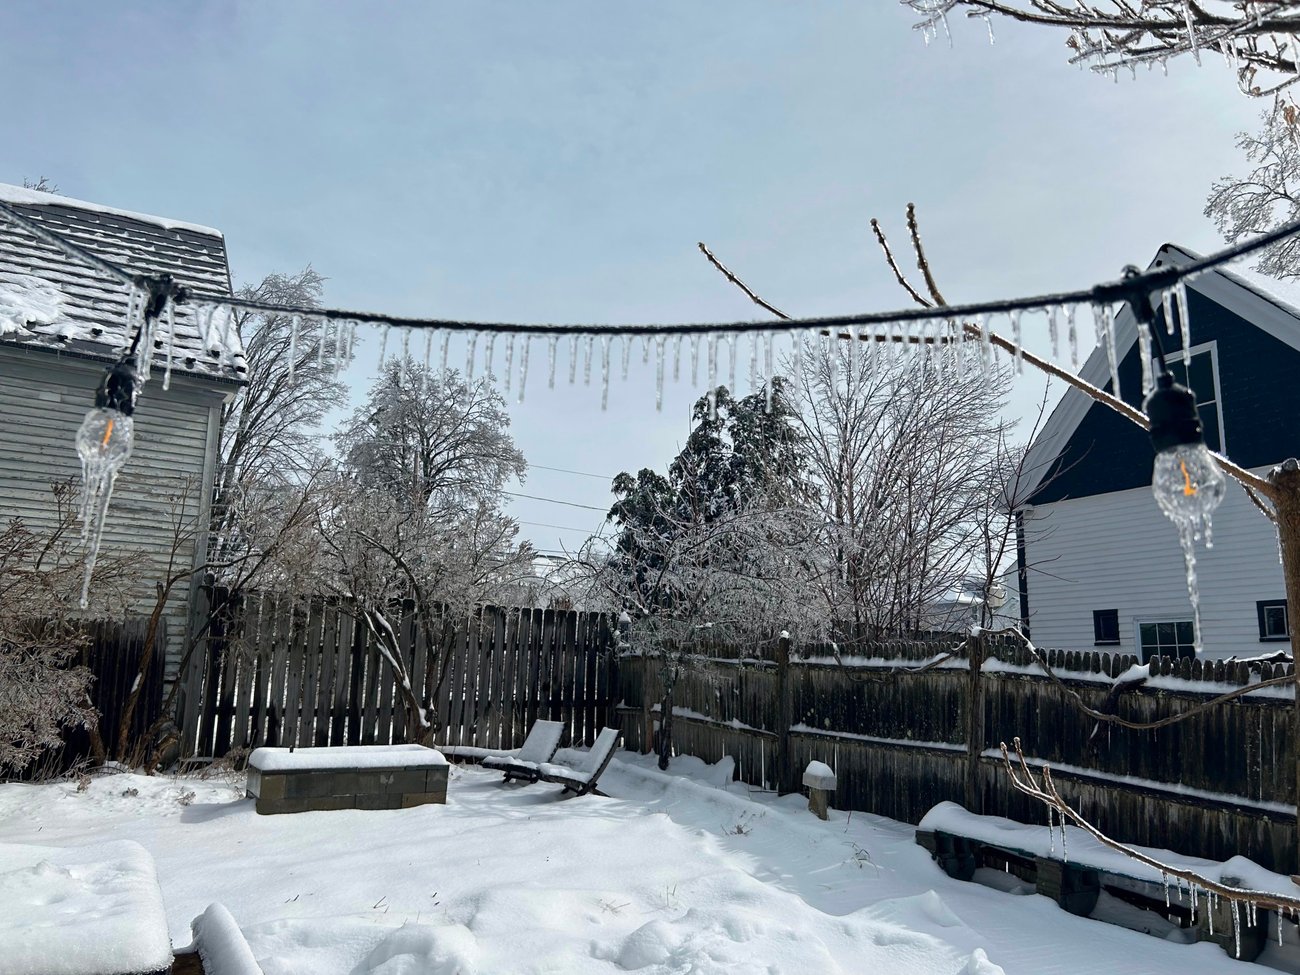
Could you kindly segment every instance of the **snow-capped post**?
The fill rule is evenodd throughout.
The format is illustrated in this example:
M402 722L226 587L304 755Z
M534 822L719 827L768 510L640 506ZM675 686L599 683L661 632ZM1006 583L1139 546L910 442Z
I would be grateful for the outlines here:
M834 771L827 765L819 761L810 761L806 767L802 779L803 783L808 789L808 809L823 820L827 820L829 804L828 793L836 790L836 780Z
M1300 462L1291 457L1273 468L1268 474L1273 512L1279 539L1279 548L1288 607L1300 607ZM1292 715L1291 736L1298 794L1300 792L1300 687L1298 687ZM1292 661L1300 664L1300 626L1294 622L1294 616L1288 615ZM1297 807L1296 835L1300 843L1300 803Z

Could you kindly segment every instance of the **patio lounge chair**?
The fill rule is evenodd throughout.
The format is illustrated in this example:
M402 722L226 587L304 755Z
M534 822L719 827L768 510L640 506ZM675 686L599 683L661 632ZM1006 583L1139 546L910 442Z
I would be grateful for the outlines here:
M489 749L466 746L450 746L440 749L445 755L454 758L480 759L483 766L505 771L507 781L512 778L521 778L531 782L536 780L535 770L540 765L551 760L559 746L566 726L561 722L540 719L535 721L522 746L516 749Z
M552 763L543 763L538 771L541 780L565 785L564 792L574 791L579 796L595 790L597 781L611 760L619 742L619 731L613 728L604 728L599 733L593 745L581 762L575 765Z

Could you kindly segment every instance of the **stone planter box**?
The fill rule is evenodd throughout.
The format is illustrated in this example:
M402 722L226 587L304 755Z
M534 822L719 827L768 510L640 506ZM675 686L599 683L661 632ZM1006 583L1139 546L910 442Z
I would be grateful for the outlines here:
M449 768L446 758L437 750L415 745L304 748L256 748L249 759L245 793L256 800L255 809L260 815L344 809L398 809L433 803L445 803Z

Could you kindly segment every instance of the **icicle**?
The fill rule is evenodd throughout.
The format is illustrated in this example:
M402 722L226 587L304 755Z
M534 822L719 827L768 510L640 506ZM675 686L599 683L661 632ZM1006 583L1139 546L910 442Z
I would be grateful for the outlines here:
M494 352L496 337L495 331L486 333L484 364L484 374L485 378L494 378Z
M1187 0L1183 0L1182 6L1188 37L1189 47L1193 54L1196 65L1201 66L1200 50L1193 21L1193 15L1190 4Z
M1113 317L1108 306L1103 303L1093 305L1094 316L1098 316L1096 322L1100 337L1105 346L1111 381L1111 392L1118 398L1122 396L1118 371L1118 366Z
M379 364L381 371L385 361L390 328L390 324L384 324L381 335L381 345L379 353Z
M176 327L175 325L174 304L170 299L166 306L166 323L168 334L166 354L166 364L164 378L162 387L164 391L169 390L172 370Z
M431 372L431 366L434 335L434 329L426 329L426 340L424 356L424 364L426 373Z
M1077 306L1071 305L1067 307L1067 335L1071 356L1072 367L1076 373L1079 367L1078 344L1078 339L1076 318Z
M558 335L548 335L548 388L553 389L555 384L555 377L557 354Z
M717 347L718 339L716 335L710 334L707 339L707 356L709 387L711 396L717 387Z
M1162 310L1166 326L1167 334L1171 336L1174 334L1175 323L1172 310L1173 294L1171 290L1164 290L1161 296Z
M504 388L505 392L509 393L511 389L514 357L514 347L515 337L514 333L507 333L506 348L504 371Z
M1189 363L1191 342L1190 335L1190 321L1188 311L1188 300L1185 282L1180 280L1174 290L1177 312L1180 325L1184 364L1185 370Z
M736 383L737 367L737 356L739 344L739 335L727 335L730 368L729 369L729 391L735 396L737 389Z
M1168 911L1171 907L1170 896L1170 883L1168 874L1163 869L1161 872L1164 890L1166 910Z
M524 400L525 388L527 377L531 336L525 335L523 338L523 345L520 360L518 394L518 402L522 403Z
M665 364L665 352L666 336L658 335L655 341L656 369L656 410L661 412L663 399Z
M649 354L651 337L648 333L641 336L642 350L642 365L648 364L649 360Z
M402 350L399 368L399 386L404 387L406 384L409 354L409 343L410 329L402 328Z
M606 410L607 406L610 376L610 339L608 335L602 335L601 364L602 393L601 398L601 407L602 411Z
M680 379L681 352L682 337L680 333L674 336L673 359L673 380L676 384Z
M995 38L992 20L986 13L983 17L987 28L990 46L995 45Z
M982 371L987 374L992 356L991 332L989 315L980 315L979 326L981 334L980 338L981 348L980 346L981 367Z
M1059 358L1059 342L1060 338L1059 333L1058 308L1054 306L1047 310L1049 333L1052 351L1052 356L1054 360Z
M693 387L698 387L698 367L700 338L700 334L691 334L691 381Z
M441 374L445 377L448 371L449 344L451 335L450 331L444 330L442 334L441 361Z
M1055 811L1053 807L1047 806L1047 812L1049 835L1049 855L1054 855L1055 851Z
M466 363L466 381L473 381L476 363L476 352L477 344L482 333L473 332L467 344Z
M291 318L290 331L290 337L288 353L287 372L288 381L291 387L294 381L295 364L299 331L301 323L301 316L295 315Z
M631 337L627 336L620 336L621 344L621 363L622 381L626 383L629 375L629 370L631 346Z
M758 342L754 333L749 333L750 352L749 361L749 390L751 394L755 391L757 383L758 361Z
M324 372L324 355L325 343L329 322L328 318L322 318L317 331L317 351L316 370L318 374Z
M1214 924L1215 918L1214 891L1207 891L1207 901L1206 912L1208 916L1209 926L1209 932L1211 939L1215 934Z
M85 560L79 606L83 609L88 608L89 590L95 564L100 550L108 507L117 474L116 470L104 465L88 465L83 461L82 537L86 544Z
M1198 907L1198 890L1197 886L1189 881L1189 885L1191 898L1191 920L1194 925L1196 922Z
M594 335L588 335L585 342L584 359L584 385L590 386L591 369L594 347Z
M830 385L833 389L837 384L838 380L838 350L835 346L835 340L828 335L823 337L823 346L826 354L828 366L828 376Z
M578 351L578 337L572 334L569 339L569 377L568 381L571 386L575 384L577 365L579 356Z
M1151 393L1154 387L1154 373L1152 359L1152 345L1149 330L1139 321L1137 328L1142 375L1142 392L1144 400Z
M1184 555L1186 583L1194 618L1194 652L1198 657L1203 650L1200 616L1199 589L1196 571L1196 558L1194 548L1197 533L1191 524L1181 521L1178 525L1179 541Z
M1013 340L1015 347L1014 355L1016 374L1023 374L1023 358L1021 310L1014 310L1010 312Z

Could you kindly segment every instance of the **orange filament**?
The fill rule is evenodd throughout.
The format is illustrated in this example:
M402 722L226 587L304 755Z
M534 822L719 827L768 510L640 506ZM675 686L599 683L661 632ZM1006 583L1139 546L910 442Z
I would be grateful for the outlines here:
M1197 495L1197 488L1192 482L1185 460L1180 460L1180 465L1184 478L1184 482L1183 493L1186 498Z
M115 421L110 418L107 425L106 430L101 443L101 446L107 448L114 426Z

